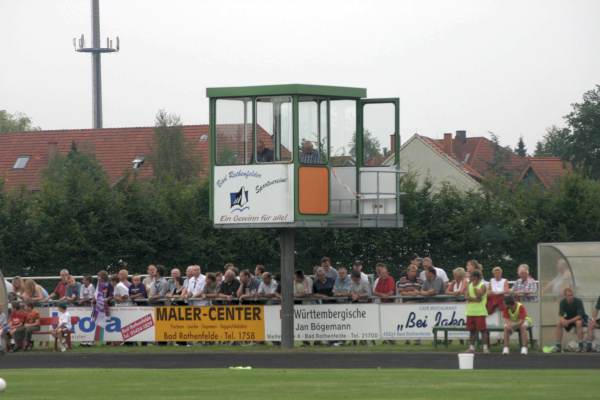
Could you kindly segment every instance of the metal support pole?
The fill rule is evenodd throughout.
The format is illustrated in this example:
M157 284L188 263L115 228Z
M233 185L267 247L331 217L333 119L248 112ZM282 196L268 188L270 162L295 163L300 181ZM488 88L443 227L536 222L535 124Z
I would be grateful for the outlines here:
M92 92L93 104L93 128L102 128L102 94L101 71L101 53L96 51L92 53ZM99 0L91 0L91 4L92 12L91 16L92 20L92 47L96 49L100 49L100 33L99 10Z
M294 267L295 231L293 228L280 229L279 235L281 255L281 292L282 296L281 307L281 344L283 349L292 349L294 346L294 300L293 289Z

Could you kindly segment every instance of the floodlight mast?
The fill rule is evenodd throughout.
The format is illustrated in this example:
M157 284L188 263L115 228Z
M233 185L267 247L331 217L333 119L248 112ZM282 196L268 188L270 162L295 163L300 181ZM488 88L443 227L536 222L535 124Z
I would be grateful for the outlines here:
M91 0L92 40L92 47L85 47L85 41L83 33L79 39L73 39L74 47L77 52L87 53L91 53L92 57L92 93L93 115L93 128L103 128L102 102L101 62L101 53L107 53L118 52L120 48L120 44L119 37L116 37L116 47L113 46L113 40L108 38L107 39L106 47L101 47L100 42L99 0Z

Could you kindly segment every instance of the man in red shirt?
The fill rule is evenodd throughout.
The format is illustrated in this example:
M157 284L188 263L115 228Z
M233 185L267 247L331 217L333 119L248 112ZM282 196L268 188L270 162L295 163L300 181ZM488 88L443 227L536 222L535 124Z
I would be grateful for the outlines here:
M69 279L70 275L68 270L62 269L60 272L60 281L56 286L54 290L49 297L52 299L61 299L65 297L67 288L69 285Z
M33 348L32 333L40 330L40 313L33 308L33 303L28 301L25 304L24 312L25 310L26 316L22 330L23 334L22 338L20 334L17 341L23 341L23 350L29 350Z
M374 296L381 298L381 302L391 302L394 300L388 298L395 296L395 282L393 278L389 274L388 269L386 265L382 263L377 263L376 268L380 270L379 276L375 285L373 292Z
M9 329L8 336L15 340L15 345L12 351L17 351L21 349L23 345L22 340L24 329L24 325L27 315L28 314L21 309L21 303L13 303L12 311L10 315L9 322Z

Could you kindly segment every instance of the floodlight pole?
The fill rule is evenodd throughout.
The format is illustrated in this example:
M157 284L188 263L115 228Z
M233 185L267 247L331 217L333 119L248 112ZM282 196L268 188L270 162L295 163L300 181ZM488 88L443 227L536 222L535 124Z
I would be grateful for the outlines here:
M285 349L292 349L294 346L294 301L293 286L294 272L295 232L294 228L284 228L279 231L279 236L281 256L281 293L282 297L281 304L281 346Z

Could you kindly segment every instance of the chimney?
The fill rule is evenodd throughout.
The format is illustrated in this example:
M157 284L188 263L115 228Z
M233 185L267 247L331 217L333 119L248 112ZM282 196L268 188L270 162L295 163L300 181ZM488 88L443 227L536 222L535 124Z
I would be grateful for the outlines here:
M396 151L396 138L395 134L391 134L390 137L390 153L395 153Z
M453 154L452 137L452 133L446 133L444 134L443 145L443 149L446 154L451 155Z
M457 130L456 133L456 137L455 137L458 143L465 144L467 140L466 139L466 131L464 130Z
M48 159L49 161L53 159L56 155L58 152L58 143L56 142L48 142Z

